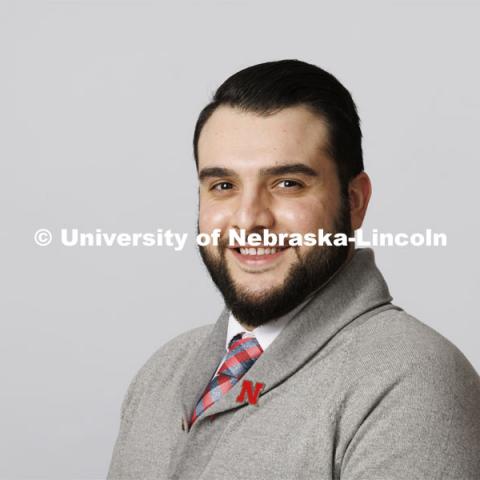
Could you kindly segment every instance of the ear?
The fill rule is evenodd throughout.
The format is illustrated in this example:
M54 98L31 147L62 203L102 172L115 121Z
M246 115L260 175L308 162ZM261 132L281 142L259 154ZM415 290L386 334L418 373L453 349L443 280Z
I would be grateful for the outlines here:
M348 190L349 198L351 222L353 230L360 228L363 222L371 195L372 191L371 183L369 177L365 172L361 172L350 181Z

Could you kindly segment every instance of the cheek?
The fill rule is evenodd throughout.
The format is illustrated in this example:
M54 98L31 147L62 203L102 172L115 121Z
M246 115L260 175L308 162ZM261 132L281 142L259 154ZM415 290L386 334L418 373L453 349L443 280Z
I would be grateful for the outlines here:
M321 200L317 197L306 201L300 201L293 204L285 205L283 207L279 206L277 210L276 216L278 223L282 228L291 233L307 233L309 232L316 233L319 228L328 229L332 224L332 215L328 203Z
M206 202L200 202L199 215L199 228L201 232L209 232L215 228L219 228L223 230L228 227L228 222L231 217L231 211L224 206L217 205Z

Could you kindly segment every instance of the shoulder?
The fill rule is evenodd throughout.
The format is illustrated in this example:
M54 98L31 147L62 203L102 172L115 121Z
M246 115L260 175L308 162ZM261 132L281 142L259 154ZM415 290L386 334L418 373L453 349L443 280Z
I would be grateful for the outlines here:
M138 372L137 377L147 380L153 376L158 376L156 375L170 366L174 366L177 368L187 361L189 357L200 345L203 341L212 331L214 324L209 324L192 329L182 333L167 342L154 352L147 360Z
M480 401L480 378L470 363L455 345L435 330L399 308L395 307L352 324L349 330L348 364L350 381L359 386L361 381L367 379L370 385L376 385L380 388L387 388L400 385L415 391L415 396L448 406L473 400Z
M358 354L376 360L389 361L396 365L427 367L432 364L439 364L446 365L457 362L464 363L466 359L457 347L438 332L416 318L397 307L394 307L369 317L353 325L350 332L353 350Z

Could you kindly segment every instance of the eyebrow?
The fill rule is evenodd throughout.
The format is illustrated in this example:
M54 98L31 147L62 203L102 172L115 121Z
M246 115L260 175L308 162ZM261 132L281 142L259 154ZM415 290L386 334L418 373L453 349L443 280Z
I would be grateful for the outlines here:
M312 177L316 177L320 175L312 168L302 163L298 163L294 164L289 164L259 169L260 176L270 176L292 174L303 174ZM202 169L199 173L199 180L202 181L208 178L233 177L238 177L235 171L224 167L209 167Z
M201 170L198 176L199 180L202 181L208 178L230 177L237 176L233 170L222 167L209 167Z
M289 164L272 167L260 169L260 175L265 176L269 176L291 174L303 174L312 177L316 177L320 175L312 168L304 164L300 163L294 164Z

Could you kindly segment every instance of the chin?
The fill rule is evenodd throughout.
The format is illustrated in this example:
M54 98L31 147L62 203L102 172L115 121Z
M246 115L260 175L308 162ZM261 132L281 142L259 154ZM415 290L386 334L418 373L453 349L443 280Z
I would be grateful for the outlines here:
M273 287L264 288L266 287L253 288L250 286L246 287L242 285L238 285L240 286L236 288L237 295L241 295L245 298L253 302L263 299L266 296L272 291Z
M277 276L274 281L265 279L262 274L251 274L249 279L244 276L240 279L232 274L232 278L236 286L237 293L253 298L257 298L262 297L281 287L283 284L283 278L279 281Z

